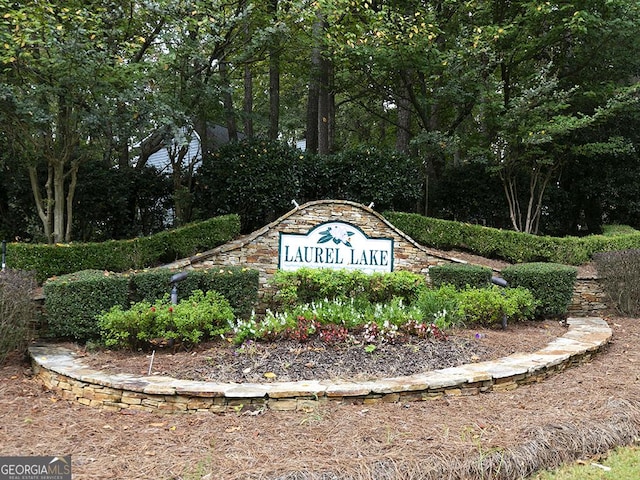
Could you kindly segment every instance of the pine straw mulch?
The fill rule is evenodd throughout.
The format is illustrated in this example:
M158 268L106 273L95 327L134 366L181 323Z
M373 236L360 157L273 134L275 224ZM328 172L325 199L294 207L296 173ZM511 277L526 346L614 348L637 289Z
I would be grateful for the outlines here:
M222 415L136 414L110 413L64 401L32 378L28 366L16 357L0 368L0 455L72 455L74 479L363 479L432 479L523 478L538 468L553 466L576 459L594 459L616 445L635 443L640 435L640 348L640 322L634 318L608 318L615 334L610 346L587 364L572 368L539 383L508 392L465 397L451 397L425 402L368 405L356 404L331 404L316 411L283 412L267 411L261 415L227 414Z

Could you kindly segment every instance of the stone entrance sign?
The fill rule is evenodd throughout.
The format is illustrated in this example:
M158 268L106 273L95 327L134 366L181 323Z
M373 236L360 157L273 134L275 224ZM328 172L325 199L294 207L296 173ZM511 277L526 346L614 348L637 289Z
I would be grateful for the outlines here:
M281 232L279 242L279 257L278 268L284 270L296 270L302 267L359 270L369 273L378 272L393 272L394 261L393 252L394 242L393 238L369 238L358 226L345 222L326 222L318 225L309 230L306 234L286 233Z
M344 200L320 200L306 203L297 207L261 229L208 251L172 264L173 268L191 269L216 268L232 265L259 270L260 291L262 295L270 291L270 279L278 269L289 270L304 266L328 268L359 269L369 272L385 272L406 270L427 275L430 266L451 262L438 252L422 246L396 228L379 213L364 205Z

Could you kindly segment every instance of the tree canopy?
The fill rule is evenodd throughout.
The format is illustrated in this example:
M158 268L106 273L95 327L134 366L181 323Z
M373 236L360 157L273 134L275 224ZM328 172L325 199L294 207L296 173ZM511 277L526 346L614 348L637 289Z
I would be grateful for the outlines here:
M229 141L256 137L306 145L305 155L333 156L374 147L407 154L406 167L397 170L422 182L414 209L421 212L490 223L506 221L516 230L534 233L571 233L583 228L596 232L603 221L619 221L639 225L638 189L630 173L638 170L638 102L640 5L634 0L541 1L377 0L268 0L154 0L143 2L116 0L15 2L0 0L0 130L1 136L0 233L54 242L144 234L168 224L164 213L170 205L170 224L182 224L232 203L212 199L211 205L197 205L198 182L234 183L215 176L235 171L220 159L211 126L223 126ZM486 208L461 198L458 206L444 204L457 196L455 181L464 172L473 172L475 182L464 182L471 195L483 196ZM199 138L206 175L198 177L195 165L184 162L191 139ZM166 148L171 170L168 180L153 172L148 158ZM266 180L281 172L283 178L305 169L284 171L281 162L268 162ZM497 186L506 215L487 211L497 205L485 185ZM344 186L331 192L353 192L359 189ZM93 181L113 189L91 188Z

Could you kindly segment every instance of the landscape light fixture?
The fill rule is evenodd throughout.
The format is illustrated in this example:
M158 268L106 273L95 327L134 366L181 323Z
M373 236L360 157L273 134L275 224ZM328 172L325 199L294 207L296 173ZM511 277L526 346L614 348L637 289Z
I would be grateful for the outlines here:
M171 292L171 303L175 305L178 303L178 293L177 284L186 278L189 272L181 272L173 275L170 279L170 283L172 287Z

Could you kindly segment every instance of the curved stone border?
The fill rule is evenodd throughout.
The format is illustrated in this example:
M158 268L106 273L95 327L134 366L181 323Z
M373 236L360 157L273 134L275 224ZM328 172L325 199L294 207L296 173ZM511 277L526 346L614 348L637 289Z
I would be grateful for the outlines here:
M497 360L482 362L407 376L359 382L303 381L298 382L248 383L243 384L177 380L166 376L138 376L131 374L106 374L89 368L70 350L56 346L36 345L30 347L34 373L50 389L59 391L62 397L86 405L117 411L124 409L150 411L185 412L216 412L269 409L278 410L299 410L312 409L323 403L334 401L369 403L425 400L450 395L471 395L483 392L512 390L520 385L540 382L550 375L588 360L611 340L612 332L606 321L599 318L572 318L567 320L569 331L537 352L529 354L517 353Z

